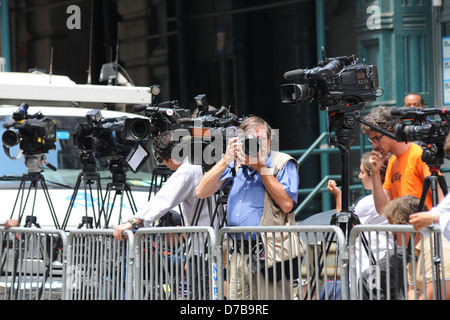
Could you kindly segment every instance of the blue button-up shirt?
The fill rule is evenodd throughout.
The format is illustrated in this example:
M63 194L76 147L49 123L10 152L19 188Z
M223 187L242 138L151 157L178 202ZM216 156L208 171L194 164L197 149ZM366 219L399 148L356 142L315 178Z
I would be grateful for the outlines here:
M228 226L259 226L261 221L263 211L264 203L265 188L260 175L250 167L241 167L236 173L228 196L227 209L227 222ZM298 193L299 178L297 169L294 163L288 161L279 172L276 179L282 184L287 194L291 197L295 204L297 203ZM234 162L227 167L219 180L226 180L224 185L229 182L232 177L232 169ZM266 160L266 167L272 167L271 155Z

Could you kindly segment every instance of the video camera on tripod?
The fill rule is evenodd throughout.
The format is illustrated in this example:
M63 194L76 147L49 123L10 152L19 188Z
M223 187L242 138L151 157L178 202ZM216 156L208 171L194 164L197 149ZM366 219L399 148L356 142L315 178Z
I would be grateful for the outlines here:
M44 162L51 170L57 170L54 166L44 160L46 159L44 154L56 148L55 144L56 140L56 126L55 121L43 116L41 112L31 115L28 114L28 103L22 103L19 107L13 114L10 121L2 126L7 129L2 136L3 147L6 155L11 159L15 160L20 158L23 153L25 156L25 163L29 172L41 172ZM11 156L10 148L19 145L20 151L17 157ZM10 129L12 127L17 130Z
M354 134L353 129L360 120L360 110L364 108L364 102L376 100L378 89L378 74L376 66L359 63L355 55L331 58L327 58L322 47L322 54L323 60L319 62L317 67L310 69L299 69L286 72L283 77L287 80L299 79L305 83L301 84L286 84L281 86L281 102L293 104L304 102L314 102L320 104L319 110L328 110L329 120L329 131L335 130L335 136L330 138L330 143L335 145L340 149L342 157L342 204L343 212L348 211L348 191L349 185L348 160L350 147L354 140Z
M133 172L137 172L142 166L149 156L148 152L141 143L148 141L151 129L150 124L146 119L122 117L114 118L104 118L99 110L95 109L88 112L86 115L87 122L78 124L76 128L73 138L74 145L78 147L84 154L94 154L104 160L110 160L113 164L110 169L112 173L120 172L124 173L128 171L125 160ZM129 158L132 156L139 156L139 160L137 164L135 159Z
M378 89L378 74L376 66L359 63L355 55L331 58L327 58L322 47L322 56L323 60L319 62L317 67L310 69L299 69L286 72L283 77L287 80L301 80L302 84L287 84L281 86L281 99L283 103L295 104L305 102L320 103L319 109L328 111L330 133L334 130L336 136L330 138L330 143L335 145L339 148L341 155L342 199L342 211L333 215L330 224L340 227L343 231L348 241L353 225L359 224L359 218L354 213L349 211L349 163L350 147L354 140L354 128L358 122L361 122L360 111L364 106L364 102L373 101L381 94L377 94ZM326 241L331 246L332 235L328 234ZM363 239L367 250L367 239Z
M26 186L29 182L28 195L33 188L36 195L39 184L43 191L55 225L59 229L59 225L44 176L41 174L44 164L52 170L57 171L55 167L46 161L46 154L49 150L56 149L56 125L55 121L43 116L41 112L31 115L28 114L28 103L22 103L16 111L14 111L10 121L2 125L7 129L2 136L3 147L6 155L12 160L16 160L20 158L23 153L27 170L27 174L23 174L16 199L11 216L11 219L15 213L16 205L18 208L18 220L21 221L26 210L28 197L18 206L18 200L23 198L26 192ZM32 208L31 215L27 216L25 226L30 226L34 224L38 226L36 218L34 215L35 197L34 198ZM11 156L10 148L19 145L19 151L17 156ZM18 131L10 129L12 127Z

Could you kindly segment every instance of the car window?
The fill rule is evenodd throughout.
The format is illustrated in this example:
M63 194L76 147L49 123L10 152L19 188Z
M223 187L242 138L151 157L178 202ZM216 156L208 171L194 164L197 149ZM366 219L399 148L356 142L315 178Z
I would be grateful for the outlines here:
M57 139L54 150L52 149L45 153L46 161L57 169L55 172L44 165L42 173L48 183L60 184L62 186L74 187L79 174L83 168L80 158L80 150L74 145L73 138L77 124L86 122L86 118L83 116L76 117L72 116L55 116L45 115L55 121L57 130ZM15 179L19 184L21 175L28 173L23 154L20 159L13 160L8 157L4 149L0 153L0 175L4 184L6 180L10 184ZM151 141L148 141L145 145L146 149L150 152L151 156L137 173L133 173L130 169L125 173L131 185L144 186L150 182L154 159L151 150L152 150ZM96 162L96 169L100 174L103 183L106 184L111 181L111 173L106 161L99 158ZM2 125L10 120L11 115L0 115L0 132L2 136L6 130ZM9 151L11 156L16 156L19 151L19 146L14 146ZM10 130L16 130L12 126Z

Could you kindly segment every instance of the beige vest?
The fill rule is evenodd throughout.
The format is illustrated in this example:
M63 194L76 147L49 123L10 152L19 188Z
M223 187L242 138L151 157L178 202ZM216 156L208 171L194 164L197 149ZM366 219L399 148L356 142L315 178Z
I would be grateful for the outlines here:
M274 262L274 256L277 263L287 259L304 255L304 245L297 232L288 233L272 232L267 232L267 234L262 235L266 253L266 258L268 262L268 266L271 267ZM263 226L296 226L294 212L287 213L283 213L270 197L266 190L265 194L263 214L260 225ZM276 178L281 169L288 161L293 160L297 164L294 158L287 154L278 152L272 151L272 172Z

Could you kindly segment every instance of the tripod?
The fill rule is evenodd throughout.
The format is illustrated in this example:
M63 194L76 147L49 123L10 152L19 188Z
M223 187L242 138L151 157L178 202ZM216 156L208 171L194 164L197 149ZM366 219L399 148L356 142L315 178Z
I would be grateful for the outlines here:
M433 207L438 204L438 189L437 191L438 182L445 195L447 192L447 186L444 176L437 174L439 173L439 169L443 163L444 155L444 142L441 141L435 144L431 143L420 143L423 149L422 159L429 167L431 175L425 178L421 198L419 203L418 212L423 211L423 207L429 190L431 189ZM436 284L436 294L437 300L441 300L441 292L440 269L441 265L440 250L440 243L436 236L437 235L432 235L434 242L434 255L432 259L435 268Z
M100 176L98 172L96 172L96 164L91 152L82 152L80 155L80 161L83 165L82 172L79 173L69 205L65 218L62 225L62 229L65 230L67 226L79 189L82 180L84 183L84 188L85 216L82 217L82 222L77 226L80 230L85 224L87 228L93 228L93 220L97 228L100 226L100 217L103 204ZM97 204L99 217L97 221L96 216L92 188L93 182L97 182ZM87 187L89 187L89 193L91 201L92 213L92 218L88 214L87 191Z
M358 216L349 210L349 166L350 148L354 140L354 128L359 120L359 110L363 108L363 104L357 104L353 106L335 106L332 111L329 111L330 128L330 132L335 128L335 136L330 139L330 143L337 146L340 150L341 164L342 190L342 209L340 213L336 212L332 217L330 221L330 225L337 225L344 233L347 245L349 239L350 233L354 225L360 224ZM361 241L368 255L370 256L372 263L376 262L373 255L369 255L368 242L363 233L361 235ZM325 243L327 243L326 254L327 256L331 248L333 234L328 233L325 238ZM335 284L337 280L338 257L339 255L338 248L336 245L334 278L333 280ZM324 266L322 261L319 266L319 274L321 274ZM333 296L336 297L336 290L337 286L333 286L334 289ZM323 253L322 251L318 259L321 260ZM313 294L314 294L316 283L314 283ZM349 274L347 269L347 279Z
M107 187L105 197L103 200L103 211L105 215L105 228L107 228L113 211L117 196L119 195L120 197L119 217L118 219L120 224L122 216L123 200L125 193L126 195L132 211L133 215L137 212L137 208L132 194L130 185L126 181L126 174L127 168L124 159L120 158L111 160L109 168L112 175L112 182L107 184ZM110 204L110 195L112 191L116 191L115 192L111 205Z
M152 192L156 192L156 190L159 190L164 182L167 181L168 177L171 175L171 170L165 166L159 166L159 165L153 169L151 182L149 190L149 193L148 200L150 200ZM157 178L160 177L160 181L158 185L157 183Z
M34 190L34 195L32 205L31 215L26 216L25 227L30 227L33 225L40 227L34 214L34 210L36 202L36 198L38 186L40 185L46 200L55 226L58 230L60 228L56 213L52 203L46 182L44 176L41 174L44 163L50 167L55 168L46 162L46 157L43 153L38 155L24 155L25 159L25 164L27 168L27 174L23 174L19 188L19 189L11 215L11 219L13 218L16 207L20 197L20 203L18 209L18 221L21 222L27 205L32 187ZM29 181L28 191L25 198L26 186Z

